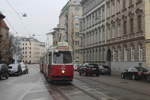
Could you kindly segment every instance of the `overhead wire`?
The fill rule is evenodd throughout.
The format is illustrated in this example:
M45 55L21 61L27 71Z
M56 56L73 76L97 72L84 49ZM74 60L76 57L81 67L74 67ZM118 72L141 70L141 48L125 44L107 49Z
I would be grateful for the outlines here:
M24 26L24 22L23 24L22 19L19 13L15 8L9 1L10 0L5 0L9 7L15 12L18 17L20 21L20 23L26 31L28 33L32 33Z
M19 13L18 12L12 5L8 0L5 0L8 5L13 9L11 10L15 10L14 11L18 16L18 17L21 21L22 19Z
M6 17L5 19L7 23L16 34L18 33L11 23L9 21Z

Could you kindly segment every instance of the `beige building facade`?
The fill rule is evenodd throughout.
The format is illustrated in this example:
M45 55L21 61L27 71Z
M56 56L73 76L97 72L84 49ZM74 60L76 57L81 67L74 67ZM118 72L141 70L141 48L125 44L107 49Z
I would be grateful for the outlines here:
M82 35L81 40L81 48L80 52L83 57L83 62L81 63L91 63L106 64L110 66L111 66L112 70L119 71L121 71L128 67L138 65L138 63L143 63L149 66L150 59L148 55L150 50L148 34L150 33L149 27L150 27L148 20L149 18L150 20L150 13L149 15L150 9L150 1L146 0L82 0L83 12L83 14L81 22L81 30L80 34Z
M32 64L36 63L40 63L40 59L46 51L45 43L39 41L33 38L23 38L20 44L20 46L22 50L22 61L26 63L32 63Z

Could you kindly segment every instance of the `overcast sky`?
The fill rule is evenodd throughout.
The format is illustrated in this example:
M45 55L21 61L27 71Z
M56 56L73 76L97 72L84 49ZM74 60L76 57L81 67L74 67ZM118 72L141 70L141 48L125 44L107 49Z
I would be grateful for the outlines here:
M45 36L44 35L49 32L52 31L52 28L56 27L59 21L59 15L62 8L68 1L69 0L0 0L0 11L6 16L5 21L6 19L6 22L10 28L10 31L16 34L17 31L17 35L22 36L28 36L34 34L36 34L36 38L37 38L41 40L45 40ZM27 15L27 17L22 17L22 13L23 14L26 13ZM39 34L40 36L37 35Z

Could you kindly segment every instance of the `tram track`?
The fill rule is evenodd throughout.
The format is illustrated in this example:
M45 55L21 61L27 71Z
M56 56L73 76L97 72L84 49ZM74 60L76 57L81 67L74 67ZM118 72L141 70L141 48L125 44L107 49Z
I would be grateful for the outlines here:
M103 82L99 80L88 77L89 78L84 78L80 77L79 79L79 77L75 77L75 79L88 85L92 88L94 88L98 91L104 90L102 91L107 91L107 89L101 86L99 86L100 84L103 85L108 88L109 91L109 87L124 90L122 91L127 91L133 93L135 93L139 95L144 95L150 97L150 94L144 93L140 91L138 91L131 89L119 86L114 85L109 83Z
M71 89L73 93L74 90L78 91L78 93L81 93L85 95L83 96L86 96L92 99L89 100L93 99L91 100L115 100L113 99L104 99L101 97L97 97L99 96L94 95L94 93L92 93L85 89L81 88L81 87L74 84L66 85L55 85L49 84L48 86L48 90L50 94L51 96L52 94L53 99L56 100L75 100L68 95L70 94L65 93L65 89L66 91L68 88L68 92L70 88ZM81 100L85 99L83 98L79 99Z
M84 93L89 96L95 99L96 100L101 100L101 98L97 97L94 95L83 89L73 84L72 86L75 88L76 88Z
M99 98L94 95L79 87L73 84L69 84L71 85L66 86L68 85L65 86L59 85L54 86L56 85L53 85L49 87L49 92L52 96L54 100L63 100L61 99L59 99L58 96L61 98L64 98L62 99L65 100L71 100L72 98L71 99L67 93L66 94L64 90L67 88L69 88L73 90L78 90L78 92L80 92L84 94L84 95L92 98L92 100L103 100ZM80 99L82 100L84 98Z
M66 95L55 86L49 85L48 88L48 90L50 94L53 98L55 100L70 100Z
M83 86L79 86L81 87L74 85L74 87L75 87L82 90L84 92L90 95L96 99L97 100L117 100L117 99L104 94L104 93L101 92L103 91L100 91L95 88L91 87L92 84L89 85L88 82L86 82L82 80L83 81L79 80L80 81L83 83L85 83L84 87L85 86L86 86L92 90L96 92L92 94L89 92L88 91L88 90L80 88ZM99 95L94 94L96 93ZM76 79L76 78L75 77L75 79ZM95 86L95 85L94 84L94 86Z

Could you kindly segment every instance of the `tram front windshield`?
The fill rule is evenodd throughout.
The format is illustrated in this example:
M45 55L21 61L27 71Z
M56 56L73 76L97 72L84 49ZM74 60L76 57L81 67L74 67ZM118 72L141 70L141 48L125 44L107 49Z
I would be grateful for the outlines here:
M72 59L71 52L69 51L58 51L60 52L55 52L53 56L53 63L56 64L67 64L72 63Z

